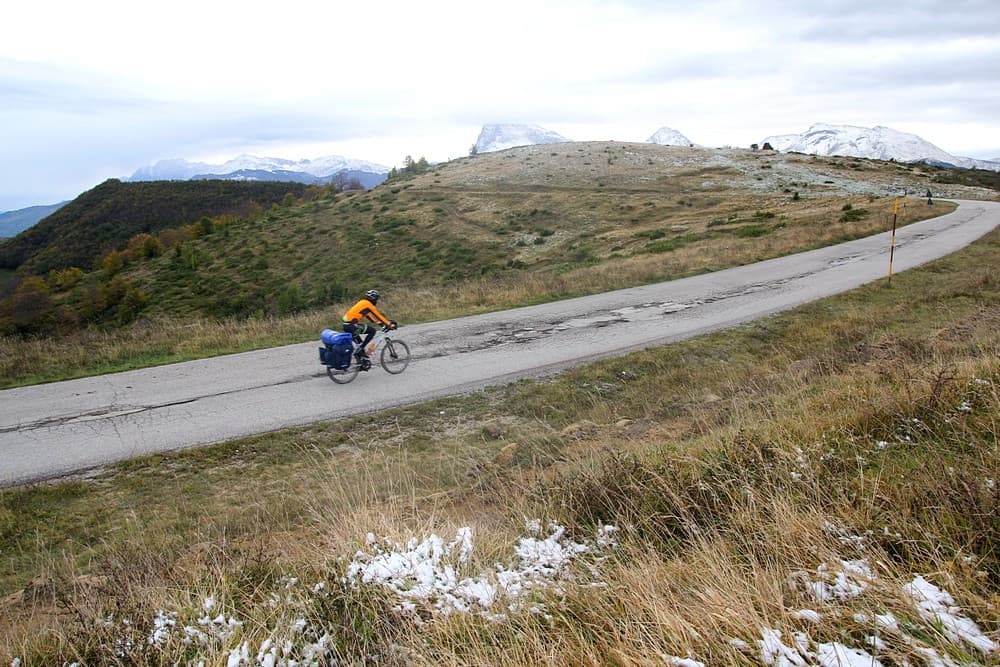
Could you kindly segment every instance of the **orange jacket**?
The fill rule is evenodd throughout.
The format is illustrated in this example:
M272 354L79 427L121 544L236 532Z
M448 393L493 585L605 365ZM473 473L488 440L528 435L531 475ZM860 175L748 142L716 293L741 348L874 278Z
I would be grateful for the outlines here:
M390 322L387 318L382 315L372 302L367 299L361 299L350 308L342 318L345 323L352 323L356 324L361 322L362 318L366 318L373 322L379 322L384 325L388 326Z

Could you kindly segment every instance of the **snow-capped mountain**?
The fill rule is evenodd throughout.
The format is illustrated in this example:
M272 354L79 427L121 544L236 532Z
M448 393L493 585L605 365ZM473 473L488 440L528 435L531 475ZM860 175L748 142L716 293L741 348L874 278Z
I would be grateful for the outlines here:
M666 146L675 146L690 147L695 145L689 139L677 130L667 127L660 127L646 142Z
M894 160L898 162L925 162L938 165L1000 170L1000 163L952 155L918 136L881 126L870 128L846 125L836 125L819 123L811 126L805 133L769 136L760 143L768 143L776 150L784 152L798 152L826 156L858 157L882 160Z
M514 124L485 124L482 129L474 147L476 153L494 152L514 147L539 144L560 143L571 141L555 132L550 131L536 125Z
M381 176L380 182L389 171L388 167L365 161L348 159L340 156L328 156L315 159L290 160L281 158L242 155L220 164L213 164L176 159L161 160L152 165L137 169L127 181L168 180L182 180L210 178L221 178L231 180L290 180L309 183L329 182L340 174L365 174Z

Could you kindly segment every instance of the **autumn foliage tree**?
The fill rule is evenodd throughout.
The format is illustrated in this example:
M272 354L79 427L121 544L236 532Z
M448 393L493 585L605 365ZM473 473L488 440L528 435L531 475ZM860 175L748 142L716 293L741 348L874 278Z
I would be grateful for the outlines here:
M164 250L164 246L160 239L148 233L140 233L133 236L129 241L126 248L126 253L130 259L150 259L160 256Z
M84 278L85 274L79 267L69 267L62 270L51 270L46 283L53 289L61 291L70 290L81 282Z
M3 302L0 312L6 325L4 328L10 333L34 333L44 330L53 321L55 310L50 294L50 289L45 280L39 277L29 277L21 282L10 297Z
M118 273L124 267L125 263L122 253L116 250L113 250L104 255L101 261L101 270L106 277L110 278Z

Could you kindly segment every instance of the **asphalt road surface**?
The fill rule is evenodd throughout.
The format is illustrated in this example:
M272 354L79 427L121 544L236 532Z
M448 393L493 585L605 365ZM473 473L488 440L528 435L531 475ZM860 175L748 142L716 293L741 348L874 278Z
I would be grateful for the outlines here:
M690 278L507 311L399 328L397 337L409 343L414 359L404 374L392 376L375 367L348 385L333 384L318 361L318 341L71 381L0 391L0 486L11 486L57 477L146 454L192 447L324 420L329 420L443 396L460 394L526 377L542 375L589 361L676 341L759 318L881 279L888 275L890 240L889 232L843 244ZM954 213L898 229L892 271L899 272L953 252L992 230L1000 221L1000 202L961 201Z

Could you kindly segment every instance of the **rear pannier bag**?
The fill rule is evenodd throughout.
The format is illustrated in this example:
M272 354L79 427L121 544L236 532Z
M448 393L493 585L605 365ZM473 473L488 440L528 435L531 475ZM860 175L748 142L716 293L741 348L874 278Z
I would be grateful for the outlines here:
M329 329L324 329L321 333L321 339L326 347L320 349L320 359L321 363L339 370L343 370L349 367L353 350L353 336L349 333L339 333Z

